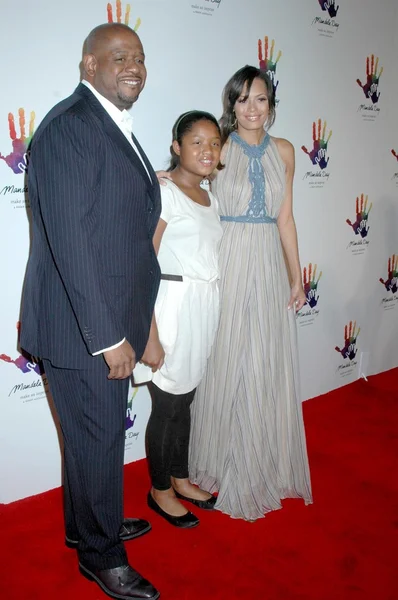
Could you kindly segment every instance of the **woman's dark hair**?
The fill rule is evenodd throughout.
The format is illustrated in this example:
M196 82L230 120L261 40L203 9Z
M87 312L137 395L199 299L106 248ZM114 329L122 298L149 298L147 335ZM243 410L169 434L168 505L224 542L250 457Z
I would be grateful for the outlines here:
M227 83L223 91L223 113L220 120L222 145L224 144L232 132L237 128L236 117L234 110L235 103L242 94L245 84L247 85L245 100L248 96L254 79L261 79L265 84L269 106L269 114L267 124L267 130L271 127L275 120L275 95L272 81L265 71L263 71L253 66L246 65L234 74Z
M172 134L172 142L177 141L180 146L182 144L182 140L186 133L192 130L193 125L198 122L204 120L209 121L215 125L221 137L220 126L215 116L210 113L203 111L193 110L182 114L176 121L173 127ZM171 157L168 171L171 171L179 165L179 156L175 153L172 144L170 148Z

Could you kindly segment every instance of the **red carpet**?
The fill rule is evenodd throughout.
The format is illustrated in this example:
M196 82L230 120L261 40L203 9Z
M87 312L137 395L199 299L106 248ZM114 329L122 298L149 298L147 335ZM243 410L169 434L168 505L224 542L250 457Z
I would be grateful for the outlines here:
M162 600L398 600L398 479L397 475L398 437L398 369L370 378L368 383L361 381L305 403L304 408L315 504L306 508L300 500L285 501L284 508L253 524L234 520L217 512L208 514L200 510L201 524L197 529L184 531L174 529L146 507L146 495L149 485L145 460L126 467L126 515L147 517L154 524L151 534L127 544L130 561L160 589ZM77 572L76 553L63 547L61 491L57 489L42 495L0 507L1 555L0 597L5 600L82 600L92 600L106 598L96 585L85 580Z

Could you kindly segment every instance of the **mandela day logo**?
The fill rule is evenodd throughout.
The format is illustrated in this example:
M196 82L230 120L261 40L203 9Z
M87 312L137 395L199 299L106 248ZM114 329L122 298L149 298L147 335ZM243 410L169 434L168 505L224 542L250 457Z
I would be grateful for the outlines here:
M360 331L360 329L355 322L350 321L344 328L344 344L341 348L336 345L335 349L343 359L344 362L337 367L337 370L342 377L346 377L352 373L357 365L357 361L355 360L358 350L357 345L357 341Z
M346 222L350 227L352 231L355 235L355 239L350 241L347 246L347 250L351 250L352 254L363 254L369 245L368 237L370 228L369 223L369 214L372 207L372 202L368 207L368 195L361 194L361 196L356 198L355 209L356 214L354 222L347 217Z
M297 315L299 321L299 325L302 326L312 325L319 314L319 297L318 288L319 282L322 276L322 270L317 275L318 266L315 264L309 263L308 267L304 267L303 272L303 286L306 297L306 301L304 305Z
M279 50L275 59L274 60L275 44L274 38L271 42L271 46L269 48L269 40L268 36L264 36L264 50L263 52L262 40L258 38L258 54L259 66L260 70L265 71L268 76L272 82L276 105L280 102L276 97L276 91L280 82L277 79L276 71L278 63L283 53Z
M392 180L394 180L396 184L397 187L398 185L398 172L395 172L392 177ZM391 153L396 160L398 161L398 155L396 150L392 149L391 148Z
M339 5L336 6L335 0L318 0L318 4L323 12L322 11L322 16L320 15L315 16L312 21L312 26L316 27L319 35L325 37L333 37L339 28L340 24L336 18L339 10Z
M380 97L379 86L380 78L383 72L383 67L379 67L379 59L372 54L366 58L366 80L363 84L360 79L355 80L362 90L366 98L366 102L359 105L357 112L359 112L363 118L363 120L370 121L374 121L380 112L378 104Z
M39 399L44 397L47 383L43 368L41 364L36 362L33 358L26 354L20 354L15 358L3 353L4 354L0 354L0 361L12 365L18 370L21 375L26 375L31 374L36 378L33 382L26 378L25 377L13 385L9 392L8 397L14 396L15 394L19 394L20 399L26 402ZM19 321L16 325L19 337L20 324Z
M322 126L322 120L318 118L318 122L313 122L312 132L313 146L310 152L305 145L300 148L306 153L315 169L307 171L302 178L308 181L310 187L322 188L329 179L330 173L327 169L330 159L328 155L328 145L332 135L331 129L326 136L327 128L327 123L325 120Z
M191 8L193 13L203 15L209 16L213 16L215 12L220 6L222 0L201 0L201 3L190 3Z
M35 114L32 110L30 114L28 133L26 131L26 120L24 107L18 110L18 116L19 134L17 131L14 114L9 112L8 117L8 123L9 137L11 141L11 151L7 154L0 151L0 158L15 175L24 175L27 171L29 159L29 147L34 131ZM27 187L24 183L23 178L20 178L20 182L16 185L11 182L3 187L0 191L0 195L9 196L11 204L14 208L22 208L26 206L27 192Z
M114 20L113 13L113 8L111 3L107 3L107 11L108 23L115 23L113 22L122 23L122 5L121 0L116 0L116 21ZM130 4L127 4L124 19L124 24L129 25L131 6ZM137 17L135 24L133 28L134 31L137 31L141 24L141 19Z
M394 254L388 259L387 270L387 275L386 279L380 278L379 280L383 285L388 294L382 298L381 303L385 310L389 310L395 308L398 304L398 254Z

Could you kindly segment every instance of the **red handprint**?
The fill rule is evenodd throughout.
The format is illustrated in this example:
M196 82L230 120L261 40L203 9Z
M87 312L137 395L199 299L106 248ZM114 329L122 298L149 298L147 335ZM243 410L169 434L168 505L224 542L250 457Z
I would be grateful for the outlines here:
M391 149L391 151L392 155L397 159L398 162L398 156L397 152L393 149Z
M116 22L121 24L122 20L122 9L121 0L116 0ZM107 8L108 22L113 23L115 22L113 18L113 9L111 3L107 3ZM126 7L124 22L125 25L129 25L131 6L130 4L127 4ZM137 18L134 28L133 28L136 32L141 24L141 19Z
M334 349L342 355L344 359L348 358L353 361L357 353L356 342L358 336L360 332L360 328L356 329L356 322L353 324L350 320L349 325L345 325L344 334L344 346L341 350L337 345Z
M10 138L12 141L12 149L11 153L5 156L0 153L0 159L5 161L8 166L17 174L23 173L27 170L29 155L28 148L33 135L34 129L35 114L33 111L30 113L29 132L28 138L25 134L25 112L23 108L18 109L19 118L20 136L17 138L14 115L12 113L8 113L9 132Z

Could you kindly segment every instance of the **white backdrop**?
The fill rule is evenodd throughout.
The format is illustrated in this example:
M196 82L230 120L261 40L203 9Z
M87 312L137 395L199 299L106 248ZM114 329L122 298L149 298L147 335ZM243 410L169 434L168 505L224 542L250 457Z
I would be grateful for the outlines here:
M181 112L195 108L209 110L220 116L222 88L233 72L245 64L259 65L259 39L261 48L261 66L272 72L279 102L273 135L289 138L296 148L295 207L303 274L308 292L308 303L298 317L303 400L346 384L361 376L379 372L398 366L398 265L393 257L398 255L398 13L396 0L324 0L198 0L132 0L128 23L137 27L147 55L148 83L133 111L136 133L156 169L166 166L172 124ZM1 0L2 32L0 41L2 93L0 99L0 255L2 259L0 309L0 502L8 502L58 486L61 482L58 438L38 368L21 357L16 346L22 282L30 244L24 177L27 159L25 150L31 133L54 104L71 93L78 82L82 41L93 27L107 20L110 9L116 21L118 10L115 0L107 7L106 0L69 0L65 3ZM143 457L145 428L150 404L146 390L130 390L126 427L126 462ZM123 22L128 4L123 0L120 8Z

